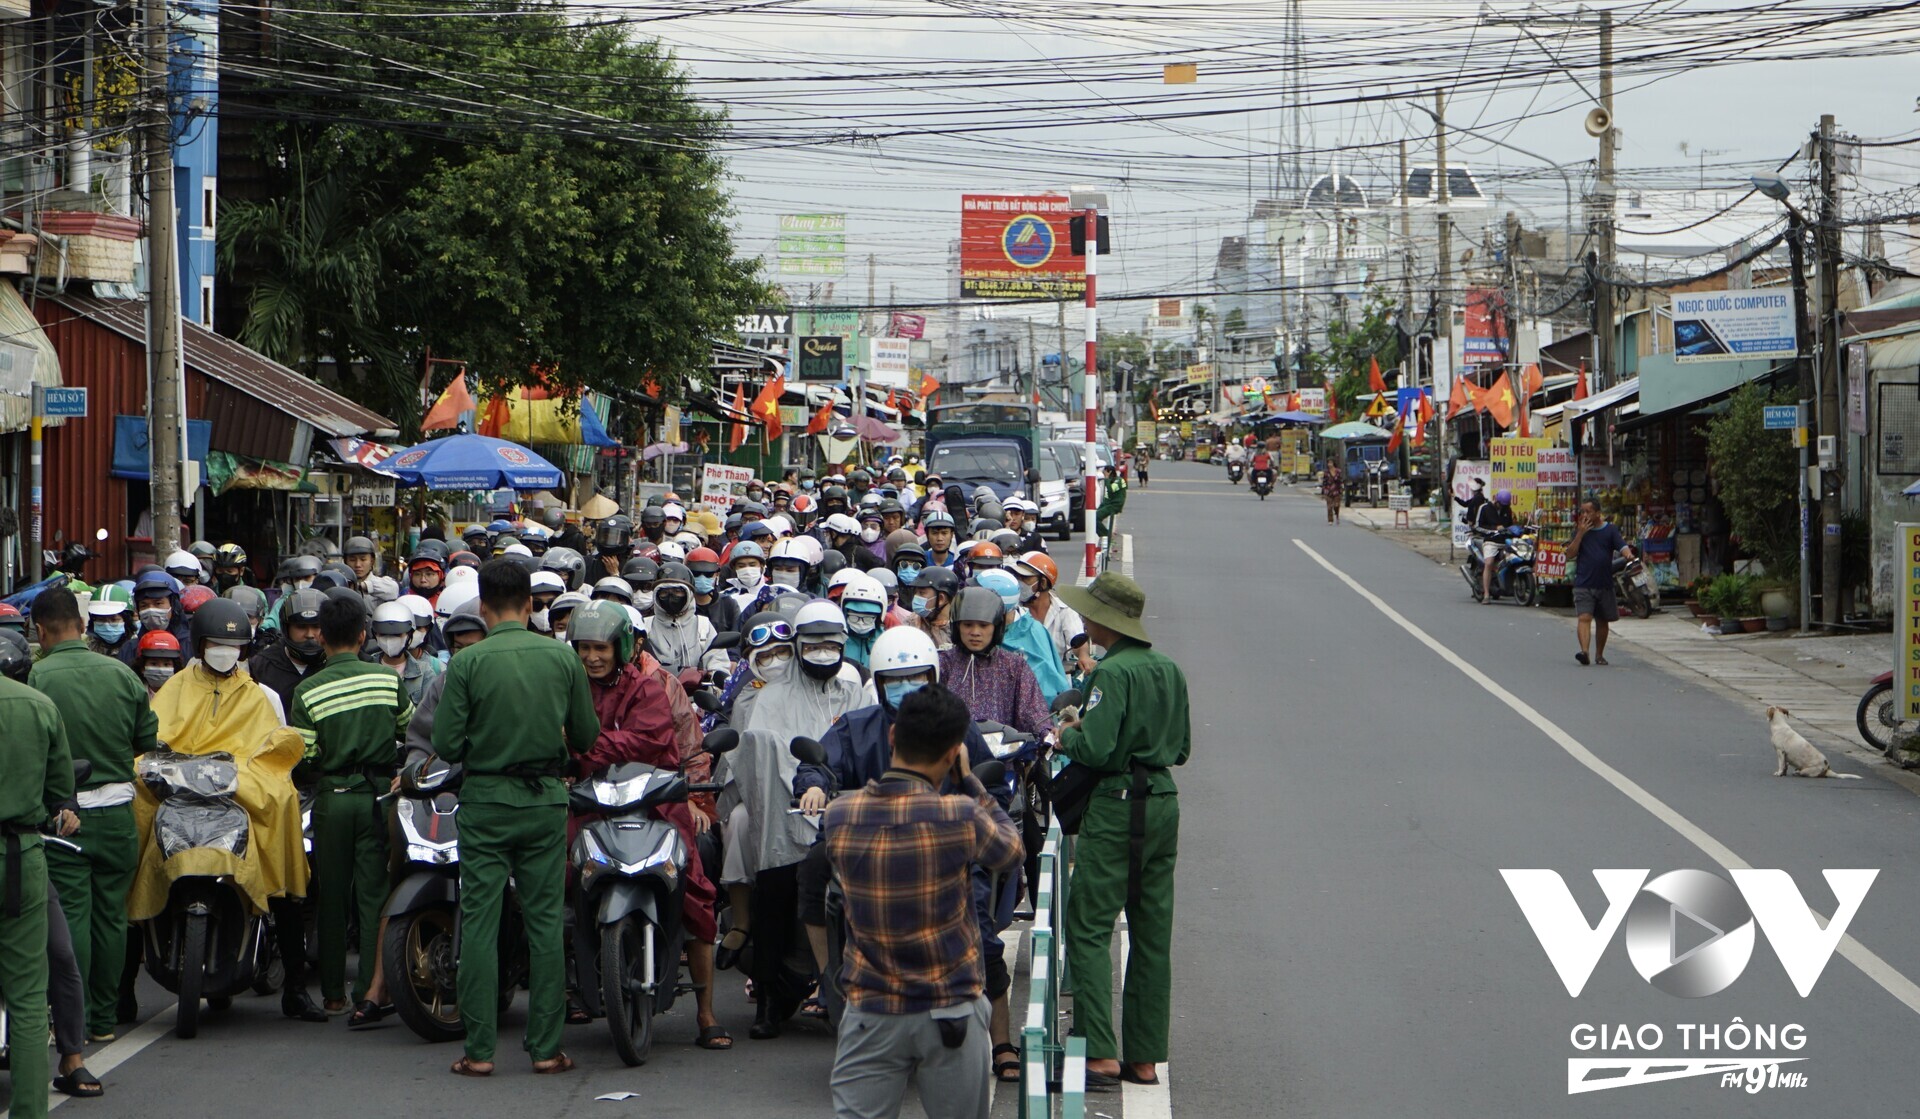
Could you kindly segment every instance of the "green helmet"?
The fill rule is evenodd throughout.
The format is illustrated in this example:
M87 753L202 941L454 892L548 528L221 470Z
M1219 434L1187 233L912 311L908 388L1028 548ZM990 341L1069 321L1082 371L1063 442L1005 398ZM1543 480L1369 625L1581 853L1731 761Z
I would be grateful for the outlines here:
M569 617L566 636L570 644L584 641L609 643L615 647L616 664L625 664L632 659L634 639L631 617L626 608L616 601L606 600L594 600L576 608Z

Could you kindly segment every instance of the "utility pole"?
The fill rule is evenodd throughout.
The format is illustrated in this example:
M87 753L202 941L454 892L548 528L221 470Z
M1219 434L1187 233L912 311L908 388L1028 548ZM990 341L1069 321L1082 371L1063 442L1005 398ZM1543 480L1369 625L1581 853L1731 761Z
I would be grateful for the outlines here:
M167 0L144 0L150 118L145 138L148 195L147 238L149 294L149 336L148 340L150 496L153 542L156 559L161 560L181 544L181 399L179 373L181 343L171 125L169 106L169 21Z
M1399 209L1401 248L1401 258L1403 262L1402 293L1403 315L1411 316L1413 303L1412 287L1414 259L1412 253L1409 201L1407 195L1407 185L1409 178L1407 142L1403 139L1398 142L1399 194Z
M1615 165L1616 131L1613 125L1613 20L1611 11L1602 11L1596 14L1599 22L1600 83L1600 107L1606 118L1605 126L1599 133L1595 203L1592 217L1599 266L1594 293L1595 347L1598 374L1610 388L1615 379L1614 293L1610 278L1615 256Z
M1818 366L1819 400L1817 431L1834 446L1831 469L1821 473L1820 506L1821 536L1821 620L1830 626L1840 622L1843 537L1841 533L1841 478L1845 477L1842 456L1840 392L1840 348L1838 344L1839 269L1841 250L1839 191L1835 163L1836 122L1833 114L1822 114L1818 131L1820 192L1817 243L1820 302Z
M1093 447L1098 438L1099 387L1097 369L1097 281L1099 246L1099 211L1108 205L1105 193L1075 190L1070 195L1069 207L1083 213L1085 224L1085 364L1083 386L1084 402L1084 443L1083 448L1085 500L1085 576L1090 579L1097 575L1099 544L1096 511L1100 498Z
M1447 134L1445 120L1445 95L1443 91L1435 91L1435 126L1437 198L1438 274L1435 302L1436 331L1446 338L1444 358L1452 371L1452 313L1450 300L1451 274L1451 231L1449 171L1447 157Z

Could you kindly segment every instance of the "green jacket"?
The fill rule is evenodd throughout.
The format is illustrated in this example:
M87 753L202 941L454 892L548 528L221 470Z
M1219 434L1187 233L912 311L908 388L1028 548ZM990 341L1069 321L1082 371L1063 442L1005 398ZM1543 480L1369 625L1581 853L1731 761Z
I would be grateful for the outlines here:
M375 766L390 767L397 763L398 742L402 739L414 708L401 677L394 669L361 660L357 652L335 654L296 687L288 723L303 736L306 757L320 774L340 774Z
M1106 481L1102 499L1097 508L1097 512L1106 513L1118 513L1123 510L1129 485L1125 478L1116 473L1112 478Z
M133 758L155 748L157 724L147 688L137 675L117 658L91 651L83 639L75 639L54 645L32 669L27 683L51 699L60 712L72 757L92 762L92 771L82 789L134 780Z
M432 741L436 754L468 768L461 794L462 800L516 806L565 804L566 791L557 775L570 754L589 751L600 731L584 669L569 644L533 633L517 622L497 624L486 638L449 661L443 693L435 714ZM556 776L539 779L502 773L514 767L550 767Z
M1191 754L1191 735L1187 681L1175 662L1144 643L1123 637L1114 643L1087 679L1081 725L1063 732L1060 750L1072 760L1117 774L1100 782L1100 792L1130 785L1129 766L1134 759L1155 768L1150 783L1155 792L1177 791L1167 767L1184 764Z
M73 797L72 760L60 711L51 699L24 684L0 676L0 772L8 778L0 783L0 824L36 828ZM38 836L22 835L22 846L38 846Z

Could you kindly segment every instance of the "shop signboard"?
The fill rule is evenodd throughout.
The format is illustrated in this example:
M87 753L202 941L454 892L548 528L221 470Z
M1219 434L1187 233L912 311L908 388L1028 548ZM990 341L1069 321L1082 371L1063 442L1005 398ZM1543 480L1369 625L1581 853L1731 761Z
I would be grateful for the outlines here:
M871 338L868 343L870 354L869 379L872 384L892 388L906 388L909 382L911 342L907 338Z
M1304 413L1322 415L1326 415L1326 390L1322 388L1302 388L1298 390L1299 400L1299 410Z
M1791 358L1798 354L1792 294L1774 288L1674 294L1670 303L1674 337L1674 359L1680 363L1733 360Z
M787 275L839 276L845 273L845 245L846 215L841 213L779 214L779 271Z
M1538 536L1535 543L1534 562L1534 570L1537 582L1555 582L1564 581L1567 577L1567 561L1563 543Z
M1463 360L1470 365L1503 363L1506 359L1508 345L1504 296L1498 288L1469 288L1463 317L1464 335Z
M1896 563L1903 574L1898 583L1903 593L1896 610L1897 624L1893 676L1901 720L1920 719L1920 523L1898 525Z
M1208 384L1212 379L1212 365L1208 363L1190 365L1186 367L1186 379L1188 384Z
M1563 447L1543 447L1536 454L1536 485L1541 488L1572 488L1578 485L1577 466L1572 449Z
M698 504L723 515L736 499L744 497L748 483L752 480L754 472L751 468L721 463L709 463L704 466Z
M1011 195L1003 194L963 194L960 233L961 296L971 298L1055 301L1082 298L1087 290L1083 260L1070 252L1070 212L1068 195L1060 194Z
M1460 504L1470 499L1475 489L1474 482L1488 484L1490 479L1489 462L1482 460L1461 460L1456 465L1453 480L1453 495L1456 504L1449 512L1452 518L1452 543L1455 548L1464 549L1471 540L1470 527L1462 518Z
M351 488L351 504L363 508L386 508L396 505L397 480L393 477L374 475L359 475L354 478Z
M800 338L796 363L799 380L803 382L817 382L836 383L844 380L844 356L845 340L838 335L813 335Z
M1512 494L1511 508L1516 521L1524 520L1535 507L1538 487L1537 474L1538 452L1548 446L1548 440L1540 437L1496 437L1490 441L1490 475L1488 486L1490 494L1505 489Z
M890 334L896 337L917 340L925 338L927 317L921 314L905 312L894 312L890 317Z
M1868 377L1868 344L1863 342L1849 343L1845 351L1847 366L1847 380L1846 384L1847 402L1846 422L1848 431L1855 435L1866 435L1867 429L1866 385Z

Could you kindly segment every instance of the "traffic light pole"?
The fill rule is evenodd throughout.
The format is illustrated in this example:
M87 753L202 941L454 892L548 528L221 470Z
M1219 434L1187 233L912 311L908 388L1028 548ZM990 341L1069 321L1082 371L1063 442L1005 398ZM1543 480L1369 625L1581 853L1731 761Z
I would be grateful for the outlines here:
M1083 210L1086 226L1085 249L1085 353L1084 387L1085 423L1083 457L1085 468L1085 574L1090 579L1097 574L1098 537L1096 507L1099 501L1094 445L1097 441L1098 379L1096 364L1097 338L1097 265L1099 250L1098 206L1090 205Z

